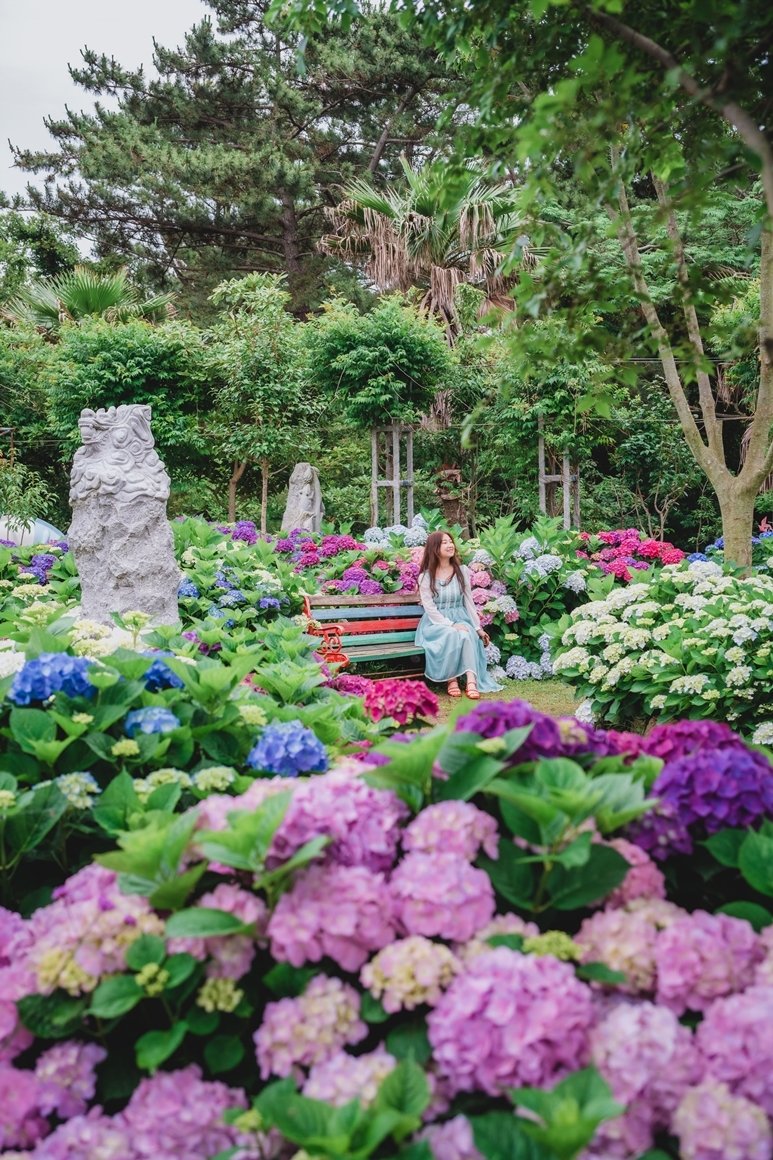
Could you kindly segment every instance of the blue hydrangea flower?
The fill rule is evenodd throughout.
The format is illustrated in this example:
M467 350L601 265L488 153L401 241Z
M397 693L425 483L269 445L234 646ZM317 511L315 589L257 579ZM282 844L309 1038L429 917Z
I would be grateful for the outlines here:
M219 598L219 605L222 607L234 607L241 604L246 603L246 598L240 590L234 588Z
M144 675L147 691L154 693L170 688L184 688L184 681L166 664L160 658L164 656L173 656L174 654L168 651L158 652L145 651L143 655L159 658L154 661Z
M253 768L288 777L295 777L302 772L325 772L328 767L328 759L325 747L310 728L304 726L299 719L286 722L275 722L266 726L262 735L247 757L247 765Z
M259 608L263 610L272 609L279 609L281 605L278 598L271 596L265 596L260 598L259 603Z
M705 553L701 552L695 552L687 555L687 561L691 563L697 561L701 562L705 562L709 560L709 558Z
M8 697L18 705L27 705L34 701L42 701L61 691L71 698L80 695L89 696L94 695L95 689L88 679L88 671L92 662L84 657L73 657L66 653L43 653L29 661L15 676Z
M178 598L186 598L190 597L194 598L198 598L200 594L198 587L191 581L185 578L180 584L178 588Z
M129 737L133 738L138 731L145 734L164 733L169 733L180 726L180 720L169 710L158 705L131 711L127 716L124 723L125 731Z

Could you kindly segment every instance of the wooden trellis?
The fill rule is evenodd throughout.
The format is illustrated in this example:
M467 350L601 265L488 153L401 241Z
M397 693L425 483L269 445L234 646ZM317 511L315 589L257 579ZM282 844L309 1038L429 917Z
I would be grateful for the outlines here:
M538 453L539 485L539 506L541 513L547 514L547 485L560 483L562 487L563 509L563 527L568 530L571 526L580 529L580 502L579 465L575 466L575 471L571 472L570 457L566 449L562 457L562 470L560 474L546 474L545 445L542 415L539 420Z
M411 526L414 514L413 430L411 426L395 424L387 427L373 427L371 432L372 466L371 489L371 524L379 526L379 488L387 488L386 501L387 514L391 524L400 524L402 504L401 497L403 487L406 493L406 525ZM401 445L404 441L405 447L405 476L401 472Z

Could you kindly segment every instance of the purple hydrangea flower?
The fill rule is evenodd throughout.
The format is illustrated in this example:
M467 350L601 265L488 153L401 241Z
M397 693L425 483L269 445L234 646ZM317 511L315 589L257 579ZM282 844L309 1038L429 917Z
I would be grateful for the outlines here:
M328 759L325 747L310 728L304 726L299 719L286 722L274 722L266 726L262 735L247 757L246 764L252 768L294 778L301 772L324 772L328 767Z
M708 749L712 750L746 748L740 736L724 723L707 720L683 720L655 726L646 738L642 748L645 753L658 757L668 762L691 755L701 750Z
M219 606L227 608L232 608L242 604L246 603L247 599L240 590L234 588L219 598Z
M88 677L88 672L92 662L84 657L73 657L66 653L42 653L31 660L15 675L8 697L18 705L28 705L32 701L42 701L60 691L71 697L80 696L92 696L95 690Z
M359 587L360 594L365 595L374 595L384 593L383 584L369 578L360 582Z
M278 598L271 596L265 596L260 598L259 603L259 607L261 610L276 609L278 610L281 606L281 602Z
M510 730L530 724L534 727L525 742L516 752L513 760L520 763L555 757L574 757L588 752L601 756L619 753L617 744L603 732L582 724L572 717L557 720L536 710L528 702L516 699L509 702L482 702L469 713L459 718L456 727L457 731L472 731L487 739L501 736Z
M661 798L661 804L670 806L681 824L686 827L700 821L709 834L725 828L748 827L764 816L773 816L773 770L765 755L741 746L725 749L701 750L693 755L669 762L663 768L653 786L653 796Z
M169 733L180 726L180 721L170 710L157 706L151 706L129 712L125 720L124 727L128 736L133 738L138 731L144 734Z
M295 550L295 546L293 540L288 538L282 538L277 540L274 549L275 553L290 553Z
M256 525L251 521L247 520L243 520L236 523L232 533L232 540L241 540L250 545L254 545L257 542L258 536Z
M370 579L369 575L365 569L360 567L349 567L344 572L341 579L348 585L359 584Z
M182 581L178 588L178 598L198 598L200 594L198 587L191 581L187 579Z

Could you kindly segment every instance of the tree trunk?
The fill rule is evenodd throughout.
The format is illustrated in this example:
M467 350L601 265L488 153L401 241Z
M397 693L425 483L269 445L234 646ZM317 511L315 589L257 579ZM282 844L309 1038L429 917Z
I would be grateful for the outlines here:
M232 475L229 481L228 523L236 523L236 493L237 485L243 475L247 465L247 460L240 463L236 460Z
M298 239L298 223L295 205L292 196L284 189L280 189L279 196L282 207L281 217L282 227L282 244L285 269L290 289L294 290L301 272L301 263Z
M264 457L261 461L262 491L261 500L261 532L264 536L267 531L267 509L268 497L269 475L269 460Z
M742 490L735 485L725 489L716 489L721 513L724 544L724 561L746 569L750 568L752 560L752 545L751 540L753 532L756 491Z

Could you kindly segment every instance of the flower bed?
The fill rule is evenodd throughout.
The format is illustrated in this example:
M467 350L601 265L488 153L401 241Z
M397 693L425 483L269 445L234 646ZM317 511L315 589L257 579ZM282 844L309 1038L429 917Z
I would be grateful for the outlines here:
M610 592L604 599L588 602L556 625L560 643L555 659L555 671L588 699L590 711L608 721L640 719L655 715L662 719L711 717L738 723L748 730L770 718L770 703L773 692L773 579L758 574L747 578L724 574L720 565L711 562L696 561L665 567L647 584L634 584Z
M223 641L227 664L192 652L153 658L125 649L97 664L67 652L34 658L3 682L4 769L11 759L16 773L0 773L4 851L26 830L16 820L28 785L39 785L85 739L101 795L87 782L42 785L28 795L66 798L72 831L79 839L63 846L46 835L19 852L24 870L19 911L0 908L0 1149L15 1160L266 1160L302 1150L312 1157L409 1154L414 1160L635 1160L657 1145L666 1157L771 1159L773 1057L766 1029L773 1012L773 816L769 760L726 727L706 722L659 726L647 738L584 727L571 717L554 721L521 702L480 703L452 726L382 740L365 762L340 755L348 721L365 722L354 690L318 693L296 628L283 620L284 660L264 654L259 665ZM400 682L369 682L363 690L371 715L406 719L430 705L390 687ZM270 691L257 694L239 681L245 664Z

